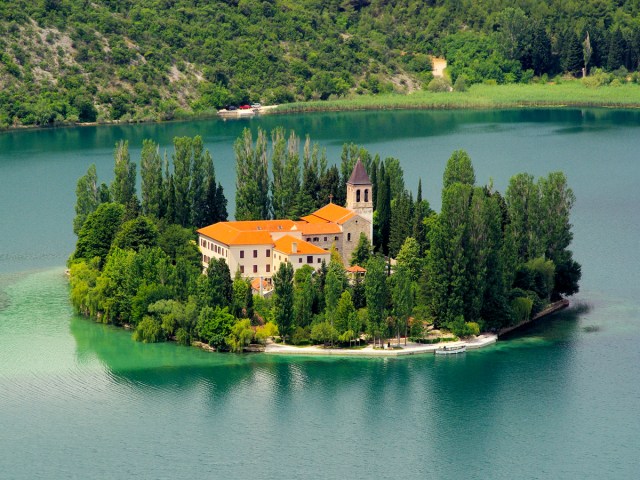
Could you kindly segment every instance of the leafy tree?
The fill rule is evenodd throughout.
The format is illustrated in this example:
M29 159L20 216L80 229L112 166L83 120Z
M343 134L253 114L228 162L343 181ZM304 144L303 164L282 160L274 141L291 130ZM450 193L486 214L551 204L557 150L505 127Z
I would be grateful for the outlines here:
M386 255L389 253L389 242L391 223L391 186L389 177L386 174L383 165L380 170L380 174L379 179L380 185L378 189L378 202L376 210L376 214L378 229L378 237L379 241L378 245L378 249Z
M112 241L112 247L115 248L139 250L142 247L151 247L157 245L159 233L157 227L151 219L143 216L139 216L122 224L122 225Z
M232 327L235 323L235 318L228 312L227 308L205 306L200 311L195 328L195 332L198 338L217 348L226 348L226 339L230 336Z
M269 218L270 209L269 194L269 183L267 165L267 144L266 135L263 130L259 129L257 139L254 147L252 135L250 129L245 129L241 137L237 139L234 145L236 160L236 220L256 220Z
M231 329L230 335L226 338L226 342L232 352L242 353L244 347L250 343L254 335L254 333L251 327L249 319L238 320Z
M424 265L424 261L420 254L420 247L417 241L412 237L407 237L402 246L396 258L398 267L406 269L412 281L417 281L421 274Z
M358 240L358 243L352 254L350 261L350 265L357 265L362 266L366 264L371 255L371 246L370 241L367 236L363 233L361 233Z
M392 278L394 279L392 293L393 311L396 321L397 337L398 345L400 342L400 332L404 329L405 341L405 346L408 333L408 323L409 317L413 309L413 291L412 287L411 274L408 268L400 265Z
M209 177L213 163L212 157L208 151L204 151L203 142L201 136L196 136L193 140L193 162L191 166L191 177L189 197L190 207L190 225L200 228L208 225L207 211L208 205L207 196L210 178Z
M141 169L142 210L144 214L160 218L162 213L163 195L162 160L159 153L159 148L157 144L151 140L143 140L140 165Z
M233 294L233 285L227 263L224 259L220 258L211 260L207 269L207 280L205 293L204 304L213 307L226 307L231 306Z
M194 140L189 137L176 137L173 142L174 146L173 162L174 170L171 184L173 188L174 201L173 205L174 213L173 221L181 226L186 227L191 225L191 179L193 160L193 152Z
M313 282L313 268L308 265L305 265L295 272L294 279L294 322L297 327L306 327L310 325L313 317L313 308L315 293Z
M110 187L111 197L115 203L119 203L125 206L131 205L132 201L136 198L136 191L135 187L136 179L136 169L135 164L131 162L128 150L128 141L121 141L116 144L116 148L114 154L115 164L114 169L115 177Z
M74 258L80 258L91 259L98 256L103 261L110 250L113 239L120 228L121 223L124 216L124 208L121 204L113 203L104 203L99 205L95 212L89 214L87 218L79 232Z
M385 267L384 259L379 256L374 256L369 259L366 267L367 271L367 275L365 279L365 289L368 317L369 331L374 339L374 345L376 337L380 339L380 343L382 344L385 331L384 324L386 317L387 289Z
M452 154L447 163L443 176L443 192L451 185L456 182L467 185L475 186L475 173L469 155L463 150L456 150Z
M293 323L293 269L292 264L288 263L282 263L273 278L274 288L274 319L284 343L287 337L291 334Z
M77 236L88 215L96 210L98 206L101 202L95 163L89 167L86 175L79 177L76 188L76 202L75 209L76 215L73 221L73 231Z

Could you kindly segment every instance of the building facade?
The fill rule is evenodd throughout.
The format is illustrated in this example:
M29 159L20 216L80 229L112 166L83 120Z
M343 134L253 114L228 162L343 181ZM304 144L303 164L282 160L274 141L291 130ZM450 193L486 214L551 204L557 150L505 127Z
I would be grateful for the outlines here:
M328 263L330 259L330 249L334 246L347 266L362 232L372 243L373 231L373 216L372 185L359 158L347 185L347 207L331 203L297 221L289 220L237 221L215 223L198 230L198 243L202 256L203 269L207 268L211 259L224 259L228 265L232 275L239 271L244 278L270 278L277 270L281 263L288 262L296 269L308 264L317 270L323 262Z

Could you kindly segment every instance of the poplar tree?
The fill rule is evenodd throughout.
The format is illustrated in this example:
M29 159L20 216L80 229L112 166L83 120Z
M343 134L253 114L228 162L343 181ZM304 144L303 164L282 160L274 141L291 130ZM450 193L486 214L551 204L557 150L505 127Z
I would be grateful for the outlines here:
M78 179L76 190L76 200L75 211L76 215L73 221L73 231L77 236L88 215L96 210L101 201L96 168L94 163L88 169L86 174Z
M130 161L127 141L121 141L116 143L114 154L114 179L110 187L111 197L114 202L127 206L131 204L134 199L136 200L136 165Z
M204 151L203 141L199 135L193 138L192 147L193 157L191 167L189 198L190 214L190 225L199 228L208 225L207 216L207 202L208 176L213 160L208 150Z
M241 137L237 139L234 145L236 160L236 220L257 220L268 219L270 214L268 164L266 133L259 128L257 140L254 147L252 135L250 129L245 129Z
M173 164L174 168L173 175L173 185L175 198L174 211L174 222L185 227L190 226L191 220L191 207L190 182L192 170L192 155L193 139L189 137L176 137L174 140L174 145Z
M142 146L140 168L141 166L141 183L142 205L142 212L146 215L150 215L156 218L161 218L163 180L162 175L162 161L159 152L159 147L153 140L145 139Z
M288 141L285 140L283 129L277 129L272 132L272 154L271 158L272 170L272 196L271 201L273 214L273 218L291 218L295 216L297 212L296 200L300 189L299 141L293 130L290 135Z

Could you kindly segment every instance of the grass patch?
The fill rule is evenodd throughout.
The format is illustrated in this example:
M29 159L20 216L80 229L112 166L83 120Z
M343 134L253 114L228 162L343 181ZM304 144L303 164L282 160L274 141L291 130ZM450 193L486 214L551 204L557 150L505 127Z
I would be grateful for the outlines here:
M326 111L405 109L494 109L520 107L591 107L640 108L640 85L628 83L616 86L608 85L595 88L585 86L580 80L570 80L557 84L519 84L497 85L475 84L465 92L433 92L421 91L406 95L396 94L357 96L336 100L303 102L280 105L272 111L276 113L285 113Z

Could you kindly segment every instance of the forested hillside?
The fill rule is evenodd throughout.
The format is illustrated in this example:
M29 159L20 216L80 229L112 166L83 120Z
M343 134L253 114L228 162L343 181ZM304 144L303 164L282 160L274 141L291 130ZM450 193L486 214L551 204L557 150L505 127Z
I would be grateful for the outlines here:
M626 74L637 70L640 62L640 1L599 0L434 0L428 1L404 0L231 0L225 1L179 0L4 0L0 5L0 127L50 124L62 122L160 120L250 101L274 103L394 91L406 93L425 86L431 79L429 55L445 56L449 63L448 73L453 84L460 76L468 84L485 81L500 83L529 82L535 76L564 74L581 75L582 68L615 71L621 81L637 81L638 76Z

